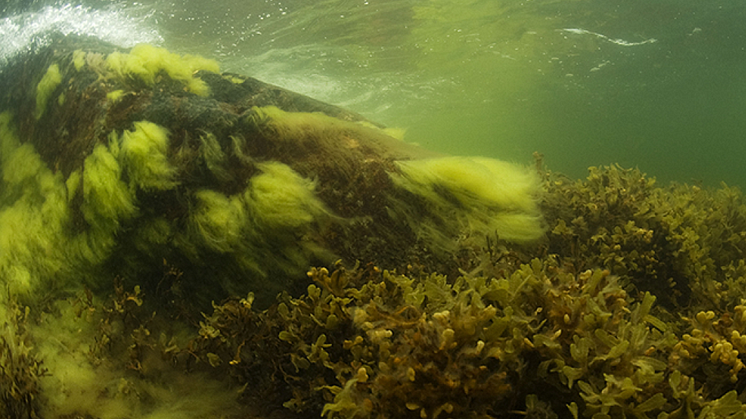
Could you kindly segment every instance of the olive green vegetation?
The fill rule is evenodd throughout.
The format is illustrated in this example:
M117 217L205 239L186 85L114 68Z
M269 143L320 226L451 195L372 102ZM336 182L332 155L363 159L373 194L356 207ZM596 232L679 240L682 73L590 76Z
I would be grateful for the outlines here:
M238 383L295 412L345 418L388 417L400 418L495 417L694 418L745 417L746 407L741 403L746 317L743 248L746 244L746 209L739 191L725 187L714 192L683 184L661 189L638 171L614 167L594 168L586 181L575 181L544 172L546 195L543 207L552 228L543 244L529 250L499 243L474 255L475 271L452 280L441 275L402 275L369 265L352 270L311 268L307 293L298 299L283 293L271 309L261 312L251 309L251 298L227 300L202 322L193 347L203 363L233 376Z
M2 174L2 186L0 192L0 272L3 278L4 287L11 293L25 292L37 286L34 282L37 278L49 278L52 274L63 270L66 263L63 246L63 233L64 221L67 215L66 196L61 176L50 171L30 144L20 144L11 122L11 115L3 112L0 116L0 170Z
M20 144L12 126L10 113L2 113L0 117L0 144L2 148L3 204L0 208L0 229L1 243L0 270L11 293L30 292L54 282L56 286L74 285L80 275L85 276L110 257L124 228L142 213L137 197L138 191L167 190L177 186L176 173L167 156L168 132L158 125L145 121L134 123L134 130L109 134L108 142L96 145L79 170L74 171L64 181L59 172L51 173L31 144ZM324 204L313 195L314 182L303 178L286 165L278 162L256 163L257 175L251 178L245 190L229 197L217 191L206 189L195 190L193 197L193 212L185 229L174 233L174 222L159 218L140 217L146 222L134 231L138 247L146 249L172 242L192 259L199 260L204 249L234 256L242 268L263 272L271 259L291 270L308 263L306 254L296 236L307 231L311 223L327 214ZM88 228L76 233L72 227L77 209ZM205 156L210 167L214 157ZM284 254L279 246L286 246Z
M71 418L88 417L104 419L133 418L163 419L237 417L243 411L228 383L198 371L189 374L169 363L171 359L168 355L186 340L177 327L166 327L157 335L151 335L152 322L164 325L162 318L155 318L154 313L141 309L143 302L139 286L127 292L119 283L114 283L111 297L102 302L89 292L82 292L67 299L58 300L53 307L39 314L35 325L28 328L36 346L33 353L43 359L44 376L31 376L27 379L37 387L29 387L34 415L9 417Z
M143 121L134 123L135 131L124 131L121 140L121 149L124 159L131 168L130 173L131 181L135 182L140 189L154 189L165 190L174 188L177 184L175 168L169 164L167 155L168 149L168 131L154 123Z
M592 168L587 180L575 181L543 171L545 194L542 207L551 228L546 238L530 248L496 240L467 258L474 270L457 278L413 271L405 275L373 266L310 268L308 290L298 298L283 292L268 310L253 308L253 296L228 298L193 325L172 321L163 307L156 312L138 286L128 292L118 283L108 303L82 291L77 298L57 303L65 314L54 327L40 325L35 334L72 327L75 344L89 348L66 374L55 372L51 377L69 376L81 398L67 391L63 397L51 401L60 388L49 386L49 395L39 394L38 371L23 369L31 394L62 412L88 412L94 417L111 417L119 408L131 415L154 412L155 405L142 404L143 397L152 397L172 409L174 393L205 401L193 392L194 381L208 383L211 397L227 393L236 397L212 398L211 412L260 415L281 409L284 417L322 416L332 418L480 418L497 417L576 418L736 418L746 416L746 408L741 402L746 319L745 262L741 255L746 242L746 211L740 191L726 187L714 191L679 184L660 189L639 171L612 167ZM45 344L31 354L60 369L46 348L60 346ZM159 380L169 380L171 400L160 392ZM179 277L183 273L164 266L164 276ZM26 399L12 398L18 409L23 408ZM88 373L108 380L85 381Z
M60 45L32 72L7 73L25 80L26 88L10 88L0 119L0 276L5 292L0 293L0 418L200 418L204 417L451 418L527 417L538 418L744 418L744 355L746 344L746 206L739 190L725 186L715 190L676 184L660 187L643 173L614 166L591 169L586 180L572 180L546 170L539 159L533 169L485 158L435 156L389 136L386 131L351 114L237 75L218 75L215 63L147 46L104 54ZM64 86L64 99L50 100Z
M91 270L110 256L123 224L138 215L137 189L167 189L176 185L175 174L165 154L168 147L168 130L146 121L134 122L132 130L111 131L106 139L91 147L81 164L71 170L59 170L36 149L44 141L29 141L16 127L22 116L13 109L0 113L0 169L3 175L0 197L0 269L10 293L27 292L44 287L63 288L89 275ZM195 74L197 70L218 71L217 63L203 58L173 54L161 48L143 45L126 53L114 52L107 55L77 50L71 54L71 63L51 63L39 79L34 80L33 115L41 133L55 121L53 113L59 115L70 101L61 93L55 103L49 100L62 84L69 84L86 71L98 78L131 90L152 86L166 75L171 80L182 85L184 90L205 96L209 90ZM68 95L72 100L71 107L91 107L90 103L81 106L75 92L70 86ZM119 89L106 96L112 103L121 98L123 90ZM82 74L75 76L73 69Z
M241 193L229 196L213 190L206 189L195 192L195 208L191 217L187 235L179 240L195 260L200 258L201 248L224 254L231 254L242 269L257 272L264 276L271 265L281 266L288 272L292 272L300 265L307 263L308 253L314 249L297 238L311 231L311 223L324 217L327 211L323 203L314 196L314 183L300 176L288 166L278 162L258 163L257 168L261 173L251 178L248 187Z
M0 258L0 270L7 270L12 292L28 292L38 288L63 289L85 282L94 288L109 281L97 279L104 270L124 276L129 281L148 276L146 287L157 287L159 271L151 266L165 259L180 265L186 273L184 292L202 296L201 306L249 286L265 307L278 292L299 281L309 264L361 259L382 263L390 268L406 267L411 257L443 260L441 271L458 272L447 253L483 242L479 229L495 230L503 239L527 243L541 236L544 227L537 205L540 194L537 181L523 168L489 159L420 158L431 154L389 136L387 131L355 115L235 74L221 76L216 62L145 45L105 54L60 44L49 57L35 58L47 64L34 101L38 109L32 122L15 102L29 101L27 91L13 86L3 119L8 162L3 164L8 192L16 188L17 178L27 172L24 193L38 195L34 202L8 194L0 207L4 237L15 243ZM488 179L502 179L496 191L475 187ZM47 103L47 97L64 87L65 99ZM215 275L208 285L199 277L206 271ZM458 236L469 238L455 247L452 240ZM8 78L25 76L20 65L18 74L11 72Z
M154 85L160 72L164 72L172 80L181 83L186 90L201 96L209 95L209 89L203 80L195 76L196 72L200 70L219 72L219 65L214 61L197 56L187 55L180 56L164 49L145 44L138 44L128 53L113 52L106 57L107 71L107 77L115 77L125 80L144 82L148 86ZM75 65L77 68L80 61L75 60Z
M16 304L11 303L2 305L2 317L5 323L0 332L0 386L0 418L6 419L35 417L38 402L37 398L40 392L40 378L46 373L38 354L30 344L30 338L27 328L29 320L29 309L20 307Z
M47 103L52 94L62 80L58 64L51 64L37 86L36 93L36 105L35 116L37 120L40 119L46 109Z
M434 208L433 215L437 219L420 221L419 235L425 235L424 240L432 246L440 244L444 246L450 239L448 230L457 230L469 235L480 235L484 232L493 232L503 239L520 243L534 242L544 234L544 226L538 203L541 192L539 179L533 171L508 163L488 158L443 157L437 158L398 162L402 174L394 177L395 184L422 197ZM417 220L408 220L410 225L415 225ZM458 204L454 211L454 199Z
M238 292L255 292L267 308L277 293L295 283L304 285L308 264L330 262L338 258L375 260L390 268L405 267L412 254L435 260L427 242L441 254L463 247L447 245L449 240L460 235L470 236L469 246L479 243L477 226L492 216L529 210L538 233L526 240L539 238L542 226L536 207L540 194L537 181L522 168L486 159L479 160L488 178L525 179L525 185L503 189L509 200L454 174L478 161L427 159L400 165L394 162L430 155L389 136L386 131L351 114L271 86L259 95L267 106L253 106L258 80L206 74L219 69L211 61L146 46L105 54L60 46L41 60L46 71L39 82L25 71L32 61L7 72L36 89L11 87L0 117L0 272L6 292L0 299L4 324L3 379L14 385L0 388L10 417L70 417L81 414L99 418L138 417L164 418L210 416L212 412L244 409L225 387L233 382L217 379L212 368L200 370L199 354L189 355L195 324L212 297L222 299ZM173 365L198 362L190 375ZM431 214L435 208L457 216L452 220ZM446 256L442 265L457 269L453 260ZM444 231L437 236L425 234L442 226ZM143 294L155 297L143 306ZM297 111L324 109L328 114ZM112 278L118 278L112 301ZM176 361L159 361L171 353ZM379 249L388 254L372 259ZM48 100L64 88L57 101ZM177 103L176 111L162 104Z
M5 284L12 293L27 292L46 286L55 281L57 286L65 286L77 276L87 272L110 256L121 224L133 218L138 212L136 193L138 188L165 188L173 185L173 172L160 151L166 135L161 128L147 122L135 123L135 131L125 131L121 139L113 132L108 144L98 144L84 161L82 171L76 170L64 180L59 171L53 174L30 143L20 144L11 122L13 117L7 112L0 115L0 145L3 154L0 167L3 175L2 204L0 208L0 246L3 250L0 260L0 269L5 279ZM76 193L83 197L78 208L89 228L76 234L70 225L75 216L73 204Z

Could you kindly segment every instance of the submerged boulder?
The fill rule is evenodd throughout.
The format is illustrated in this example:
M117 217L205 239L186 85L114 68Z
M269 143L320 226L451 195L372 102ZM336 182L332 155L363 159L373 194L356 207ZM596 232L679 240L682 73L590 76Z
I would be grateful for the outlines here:
M94 289L116 276L159 292L168 287L203 302L235 293L256 292L259 303L266 304L281 290L292 290L296 281L305 284L308 265L328 265L339 259L350 266L358 261L401 271L426 264L427 270L453 274L463 267L453 255L473 247L483 247L487 236L521 243L536 240L545 231L537 202L540 190L538 177L527 169L487 158L442 157L389 136L388 130L353 113L242 75L220 73L218 63L201 57L180 55L149 45L139 45L127 51L88 38L62 37L36 53L20 56L1 71L0 124L2 187L0 194L0 271L13 292L52 286L64 288L81 282ZM182 272L177 284L162 284L164 264Z

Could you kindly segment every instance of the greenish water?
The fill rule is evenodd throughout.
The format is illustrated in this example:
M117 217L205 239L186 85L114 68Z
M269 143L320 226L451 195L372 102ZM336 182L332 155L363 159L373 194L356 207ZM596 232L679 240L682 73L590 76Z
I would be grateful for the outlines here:
M746 7L737 0L593 1L565 0L502 1L494 0L416 0L146 1L110 1L64 2L15 2L5 8L0 32L6 40L25 9L24 21L42 27L75 27L69 32L90 33L123 45L149 41L183 53L196 53L220 60L223 70L245 74L351 109L386 125L407 128L405 140L451 154L489 156L528 164L534 151L542 153L550 169L582 178L588 166L616 163L639 168L662 181L720 183L746 186L746 169L742 163L746 148ZM67 16L68 24L53 20Z

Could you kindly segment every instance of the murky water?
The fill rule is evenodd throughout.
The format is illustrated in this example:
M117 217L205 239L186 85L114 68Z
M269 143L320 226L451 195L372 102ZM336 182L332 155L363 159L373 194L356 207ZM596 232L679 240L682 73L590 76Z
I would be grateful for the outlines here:
M13 1L2 9L0 60L41 41L33 36L50 27L68 33L90 34L123 46L147 41L183 53L196 53L220 60L223 70L245 74L351 109L384 124L408 129L405 139L448 154L487 156L528 163L534 150L543 153L550 168L577 177L584 176L586 167L614 163L638 167L663 181L674 180L716 185L721 181L746 187L746 169L742 163L746 148L746 8L737 0L679 0L607 2L567 0L500 1L496 0L260 0L100 1L67 2Z

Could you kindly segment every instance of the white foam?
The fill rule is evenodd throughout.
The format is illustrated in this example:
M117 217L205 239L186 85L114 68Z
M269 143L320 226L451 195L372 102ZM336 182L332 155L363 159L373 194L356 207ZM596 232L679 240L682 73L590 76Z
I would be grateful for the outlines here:
M4 65L14 56L23 52L32 51L49 43L51 33L58 32L67 35L71 34L95 37L122 47L131 47L138 43L162 43L163 39L155 27L147 24L151 15L135 16L131 8L125 12L113 8L98 10L87 7L66 4L57 6L48 6L37 12L20 14L0 19L0 66Z
M638 42L632 42L626 41L622 39L614 39L602 34L579 28L566 28L561 30L572 34L585 35L589 35L597 37L614 44L622 46L637 46L657 42L657 39L651 38Z

